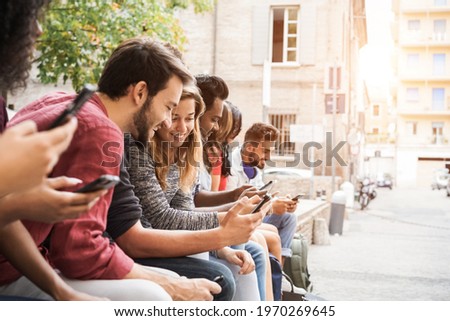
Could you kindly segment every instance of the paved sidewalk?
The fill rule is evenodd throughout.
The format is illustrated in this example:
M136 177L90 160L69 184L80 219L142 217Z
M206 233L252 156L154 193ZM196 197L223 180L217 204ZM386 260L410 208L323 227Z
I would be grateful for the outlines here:
M378 189L378 196L369 206L367 211L349 211L348 219L344 223L343 235L331 236L331 245L327 246L311 245L309 253L309 267L314 287L314 292L329 300L450 300L450 198L436 191L426 190L387 190Z

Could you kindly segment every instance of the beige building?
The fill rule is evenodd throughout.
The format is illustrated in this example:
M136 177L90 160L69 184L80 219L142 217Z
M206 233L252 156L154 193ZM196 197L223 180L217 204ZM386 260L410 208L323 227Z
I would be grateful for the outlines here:
M388 93L375 95L373 94L365 114L365 141L363 175L371 178L375 180L384 176L383 175L388 174L395 179L396 173L396 165L395 156L396 150L395 146L396 140L396 113L391 101Z
M430 186L433 178L433 171L439 168L450 168L450 58L450 0L393 0L393 8L396 16L395 39L397 46L397 82L394 99L397 107L397 126L398 130L397 153L397 179L399 185L408 186L414 185L421 186Z
M364 107L362 91L363 87L358 77L358 51L366 42L365 0L257 0L249 1L231 0L227 1L219 0L213 14L195 15L191 12L181 12L179 17L190 43L186 46L185 60L194 73L207 73L219 75L226 80L230 88L230 100L243 111L244 130L255 121L269 121L281 130L281 141L277 152L284 156L277 159L292 160L294 152L303 154L302 148L306 142L313 140L322 144L323 148L315 153L316 158L325 161L325 132L335 132L335 144L345 139L351 128L358 128ZM347 180L350 172L350 163L357 160L357 153L351 158L350 148L347 143L339 152L348 166L336 166L336 175L342 175ZM339 88L333 91L330 67L339 67L337 84ZM315 169L316 174L332 175L331 166L321 166ZM339 112L333 117L333 92ZM327 114L325 99L329 99ZM299 162L298 167L305 167L305 163Z

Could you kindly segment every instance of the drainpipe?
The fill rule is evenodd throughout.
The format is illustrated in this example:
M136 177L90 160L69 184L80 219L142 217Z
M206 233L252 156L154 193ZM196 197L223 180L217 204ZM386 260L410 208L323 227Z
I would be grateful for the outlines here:
M215 75L216 73L216 69L217 49L217 32L218 12L218 2L215 3L214 7L213 26L213 39L212 58L212 75Z

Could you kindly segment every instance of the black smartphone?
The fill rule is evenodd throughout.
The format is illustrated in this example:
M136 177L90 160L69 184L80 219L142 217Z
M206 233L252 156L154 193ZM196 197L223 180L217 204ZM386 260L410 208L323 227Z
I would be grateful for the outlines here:
M306 195L302 193L301 193L297 195L293 198L290 200L297 201L303 197L304 196Z
M223 279L224 281L224 276L222 275L218 275L220 276L216 276L213 280L213 282L215 282L219 284L220 285L222 285Z
M120 178L118 176L110 175L103 175L94 181L75 191L77 193L85 193L112 188L120 182Z
M265 204L271 200L271 198L268 194L264 195L262 199L256 206L252 211L251 213L255 213L259 211Z
M261 191L268 188L273 182L272 180L270 181L260 188L258 189Z
M96 91L96 87L92 85L85 85L81 91L62 113L53 121L49 128L52 129L57 127L63 124L67 121L69 116L74 116Z

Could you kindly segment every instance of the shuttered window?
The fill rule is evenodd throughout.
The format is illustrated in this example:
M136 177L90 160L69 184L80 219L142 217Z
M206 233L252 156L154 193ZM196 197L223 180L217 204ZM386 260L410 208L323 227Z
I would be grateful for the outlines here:
M252 15L252 65L263 65L265 60L270 61L275 64L299 65L314 65L316 57L316 8L317 4L313 3L306 3L300 6L297 1L286 0L286 5L280 6L259 5L253 6Z

